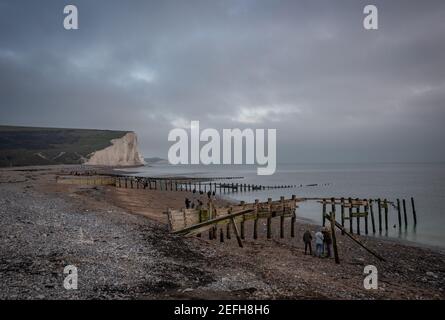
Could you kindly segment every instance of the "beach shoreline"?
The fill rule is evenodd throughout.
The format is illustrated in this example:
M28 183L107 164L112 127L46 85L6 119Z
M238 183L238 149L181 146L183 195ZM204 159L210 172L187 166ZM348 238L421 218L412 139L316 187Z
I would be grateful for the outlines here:
M234 237L221 242L203 237L184 238L172 235L167 230L165 208L182 208L185 197L206 197L188 192L172 192L148 190L118 189L112 186L88 186L56 184L56 176L60 170L74 168L69 166L33 167L0 169L1 209L2 207L0 272L5 283L0 293L1 299L106 299L110 298L123 299L224 299L228 298L267 299L445 299L445 256L443 250L403 240L359 237L370 247L386 258L388 262L380 262L345 237L338 235L341 265L336 265L333 259L322 259L305 255L301 237L305 230L316 231L320 226L300 221L296 224L296 237L280 239L275 225L273 239L265 240L262 224L259 239L255 241L247 235L244 248L239 248ZM82 281L81 289L74 292L63 289L63 268L65 264L78 264ZM363 288L363 268L371 263L379 269L379 290L367 290ZM251 226L246 225L246 234L250 236ZM221 204L228 204L226 200L219 200Z

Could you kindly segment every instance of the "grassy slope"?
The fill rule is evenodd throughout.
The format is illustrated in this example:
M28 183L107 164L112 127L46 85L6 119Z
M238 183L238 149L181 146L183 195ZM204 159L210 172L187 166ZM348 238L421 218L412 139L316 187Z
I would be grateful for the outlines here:
M76 164L81 163L81 158L86 156L94 151L99 150L111 145L111 140L124 136L128 131L95 130L83 129L39 128L30 127L0 126L0 167L11 166L39 165L56 164ZM47 159L38 156L39 153Z

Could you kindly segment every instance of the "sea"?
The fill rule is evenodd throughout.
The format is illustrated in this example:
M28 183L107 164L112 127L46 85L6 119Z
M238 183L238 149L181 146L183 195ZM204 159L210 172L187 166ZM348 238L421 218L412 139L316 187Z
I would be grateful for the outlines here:
M398 225L397 210L389 205L389 227L388 232L376 233L376 237L395 238L429 246L445 248L445 163L380 163L378 164L278 164L275 174L268 176L257 176L257 167L248 165L181 165L155 164L135 169L128 169L133 175L155 177L201 177L205 178L220 177L237 177L237 179L221 180L221 182L274 186L287 185L292 185L292 188L282 188L252 191L248 192L229 192L220 195L230 200L252 202L256 199L266 202L269 197L276 201L282 196L289 197L294 196L308 198L327 198L336 197L373 199L384 198L394 202L398 199L406 199L408 227L399 229ZM296 214L298 219L321 225L322 221L322 205L315 201L308 201L299 204ZM417 226L414 225L410 197L414 198L417 216ZM373 212L378 213L375 206Z

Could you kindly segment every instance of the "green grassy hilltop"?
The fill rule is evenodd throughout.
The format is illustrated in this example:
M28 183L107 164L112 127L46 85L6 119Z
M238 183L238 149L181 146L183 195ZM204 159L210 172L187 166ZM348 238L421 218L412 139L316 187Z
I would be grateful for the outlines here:
M87 158L89 154L97 150L103 149L111 145L111 140L122 137L129 132L125 131L79 129L46 128L7 126L0 126L0 167L15 166L38 165L61 164L80 164Z

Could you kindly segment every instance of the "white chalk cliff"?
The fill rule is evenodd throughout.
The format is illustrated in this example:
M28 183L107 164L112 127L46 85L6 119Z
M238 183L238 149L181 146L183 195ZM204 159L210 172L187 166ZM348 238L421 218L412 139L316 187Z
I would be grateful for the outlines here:
M90 165L117 166L137 166L142 165L145 163L143 158L140 153L138 148L137 135L133 132L129 132L120 138L111 140L112 145L101 150L96 151L89 155L89 158L85 164Z

